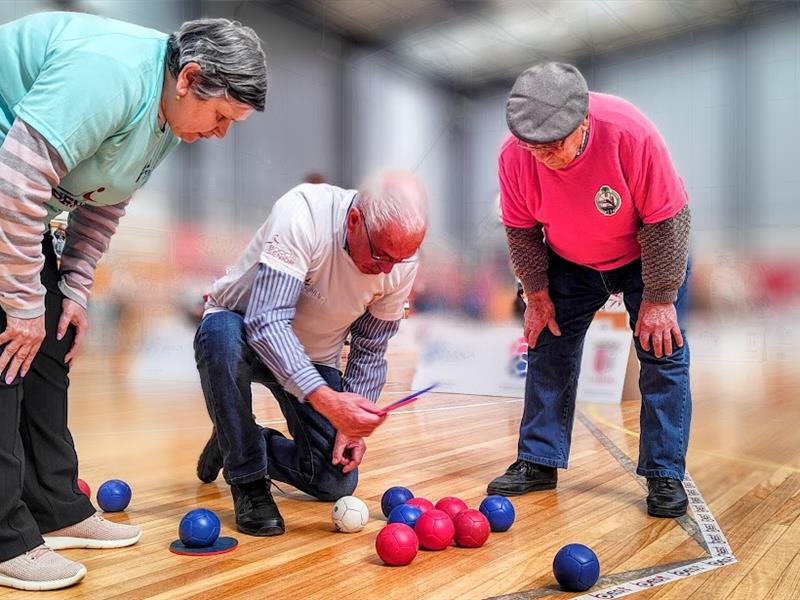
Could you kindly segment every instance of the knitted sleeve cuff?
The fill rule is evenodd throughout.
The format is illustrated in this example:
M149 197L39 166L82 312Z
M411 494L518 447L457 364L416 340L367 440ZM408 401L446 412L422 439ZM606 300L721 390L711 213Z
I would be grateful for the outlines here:
M640 229L637 235L641 247L642 277L644 284L643 300L655 303L674 303L679 289L683 283L688 261L691 218L689 206L685 205L676 215L659 223L647 224Z
M547 272L548 264L548 253L545 245L542 225L538 225L526 229L520 228L506 227L506 233L512 267L516 275L520 280L526 293L532 293L545 288L548 284Z

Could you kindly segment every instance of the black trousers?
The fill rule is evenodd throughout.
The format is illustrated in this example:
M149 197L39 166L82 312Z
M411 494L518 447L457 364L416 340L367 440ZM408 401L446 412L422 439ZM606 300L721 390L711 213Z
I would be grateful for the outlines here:
M48 231L42 240L45 262L41 276L46 289L46 336L26 376L16 378L10 385L5 383L5 371L0 379L0 563L28 551L42 543L41 534L72 525L91 516L95 510L88 498L77 487L78 463L73 441L67 425L67 394L69 383L69 368L63 361L73 342L75 332L72 326L60 342L56 340L57 326L62 310L63 295L58 288L59 273L51 237ZM0 308L0 330L6 330L6 314Z

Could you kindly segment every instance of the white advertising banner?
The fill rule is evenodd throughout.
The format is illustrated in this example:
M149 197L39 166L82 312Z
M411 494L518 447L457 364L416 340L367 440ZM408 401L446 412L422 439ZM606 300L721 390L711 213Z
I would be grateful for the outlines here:
M523 396L527 369L527 345L523 339L521 323L494 324L438 316L416 315L413 319L420 353L412 389L420 389L434 383L439 383L437 391L463 394L519 397ZM595 318L586 335L577 394L577 400L600 402L621 402L632 332L626 328L622 329L610 319ZM618 312L615 306L610 312Z

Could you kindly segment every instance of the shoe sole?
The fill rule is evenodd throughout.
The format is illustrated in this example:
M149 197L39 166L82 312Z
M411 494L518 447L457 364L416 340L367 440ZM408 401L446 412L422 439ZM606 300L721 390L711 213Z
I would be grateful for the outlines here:
M285 533L285 529L277 526L260 528L261 529L248 529L237 525L237 530L247 535L259 537L271 537L281 535Z
M557 485L557 481L552 483L541 484L528 487L523 490L512 490L501 488L495 488L491 486L487 487L487 493L490 495L515 496L523 495L531 492L551 490L556 489Z
M73 576L56 580L38 581L23 580L7 576L0 575L0 586L4 586L27 591L45 591L61 589L74 585L83 579L87 572L86 568L82 566L78 572Z
M136 536L130 538L113 540L102 540L63 536L43 536L45 544L54 550L73 549L83 548L88 549L109 549L125 547L136 544L141 538L143 532L139 532Z
M688 505L682 509L662 509L652 508L648 507L647 511L649 516L660 518L677 518L686 515Z

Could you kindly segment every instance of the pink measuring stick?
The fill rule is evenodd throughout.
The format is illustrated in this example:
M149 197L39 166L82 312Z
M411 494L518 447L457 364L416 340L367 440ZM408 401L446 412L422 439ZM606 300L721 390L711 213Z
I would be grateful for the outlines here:
M383 408L380 413L382 415L401 407L416 401L419 397L435 388L439 384L434 384L430 386L413 393L412 394L390 404Z

